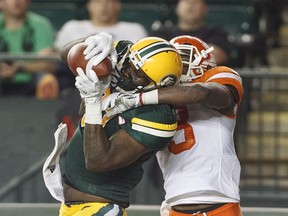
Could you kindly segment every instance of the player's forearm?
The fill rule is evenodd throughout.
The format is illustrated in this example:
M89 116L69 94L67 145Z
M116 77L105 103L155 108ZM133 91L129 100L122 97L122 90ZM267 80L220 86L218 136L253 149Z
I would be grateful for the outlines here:
M111 145L108 139L102 126L102 118L101 103L96 98L92 97L90 98L85 98L85 120L84 118L85 125L83 137L83 142L85 161L86 168L91 171L101 172L106 169L107 164L109 164L109 153Z
M231 107L233 105L233 101L231 101L231 95L229 91L225 86L215 83L196 83L189 86L176 86L164 88L158 90L158 99L159 103L164 104L170 104L176 106L180 106L199 103L217 109L223 109Z
M197 89L191 89L186 87L176 86L178 87L173 86L175 87L168 87L154 90L140 94L139 95L139 105L163 104L167 104L177 106L181 106L195 103L199 102L200 98L199 99L200 94L198 93L196 94Z
M195 86L191 87L185 86L172 86L174 87L170 87L159 89L158 95L158 99L159 103L164 104L168 104L176 106L181 106L186 105L199 103L204 100L207 95L208 92L203 88Z

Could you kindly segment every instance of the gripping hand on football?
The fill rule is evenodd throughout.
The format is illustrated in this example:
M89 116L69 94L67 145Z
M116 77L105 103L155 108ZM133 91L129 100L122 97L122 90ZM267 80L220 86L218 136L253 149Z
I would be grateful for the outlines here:
M84 99L85 103L85 122L91 124L102 124L101 98L106 89L109 87L110 81L110 77L109 77L103 81L99 80L96 74L93 70L86 71L86 76L83 70L79 67L77 69L78 76L76 78L75 86L77 87L80 93L81 98Z
M123 93L117 92L113 93L104 99L102 103L102 110L105 110L108 117L118 114L130 109L135 108L139 106L151 104L158 104L158 91L157 89L152 91L143 93L138 93L130 94L129 92L125 93Z
M114 68L117 62L117 55L116 51L114 47L113 37L109 34L105 32L101 32L101 33L85 38L87 39L83 42L88 45L87 46L87 47L83 52L84 55L86 60L90 60L93 58L93 62L88 61L92 64L91 67L97 65L107 57L109 57L112 63L113 68ZM92 57L96 57L97 55L97 59Z

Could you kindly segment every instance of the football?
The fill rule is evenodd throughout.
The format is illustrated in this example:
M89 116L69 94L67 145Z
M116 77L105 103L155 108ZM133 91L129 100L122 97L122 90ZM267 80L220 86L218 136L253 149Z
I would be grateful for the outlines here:
M78 43L72 47L68 53L67 58L67 62L70 69L75 76L77 76L78 75L76 70L78 67L82 68L85 73L86 66L88 62L84 57L83 51L86 49L87 45L84 43ZM92 69L97 75L99 79L100 81L110 75L112 69L112 65L111 60L107 57L97 65L93 66Z

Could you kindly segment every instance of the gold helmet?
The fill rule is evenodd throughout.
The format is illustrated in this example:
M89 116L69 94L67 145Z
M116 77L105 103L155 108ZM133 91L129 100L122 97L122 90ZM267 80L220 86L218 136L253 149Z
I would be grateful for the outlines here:
M145 90L161 87L171 86L180 81L182 70L182 61L180 55L176 49L167 41L161 38L155 37L147 37L141 40L140 40L133 44L130 48L129 58L134 67L144 73L147 78L152 82L143 88Z

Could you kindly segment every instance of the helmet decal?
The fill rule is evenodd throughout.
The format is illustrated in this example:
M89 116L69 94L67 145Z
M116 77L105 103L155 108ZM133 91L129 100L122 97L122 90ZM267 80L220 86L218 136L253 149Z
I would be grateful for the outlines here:
M169 75L163 78L162 79L160 82L160 86L172 86L177 83L178 79L175 75Z

